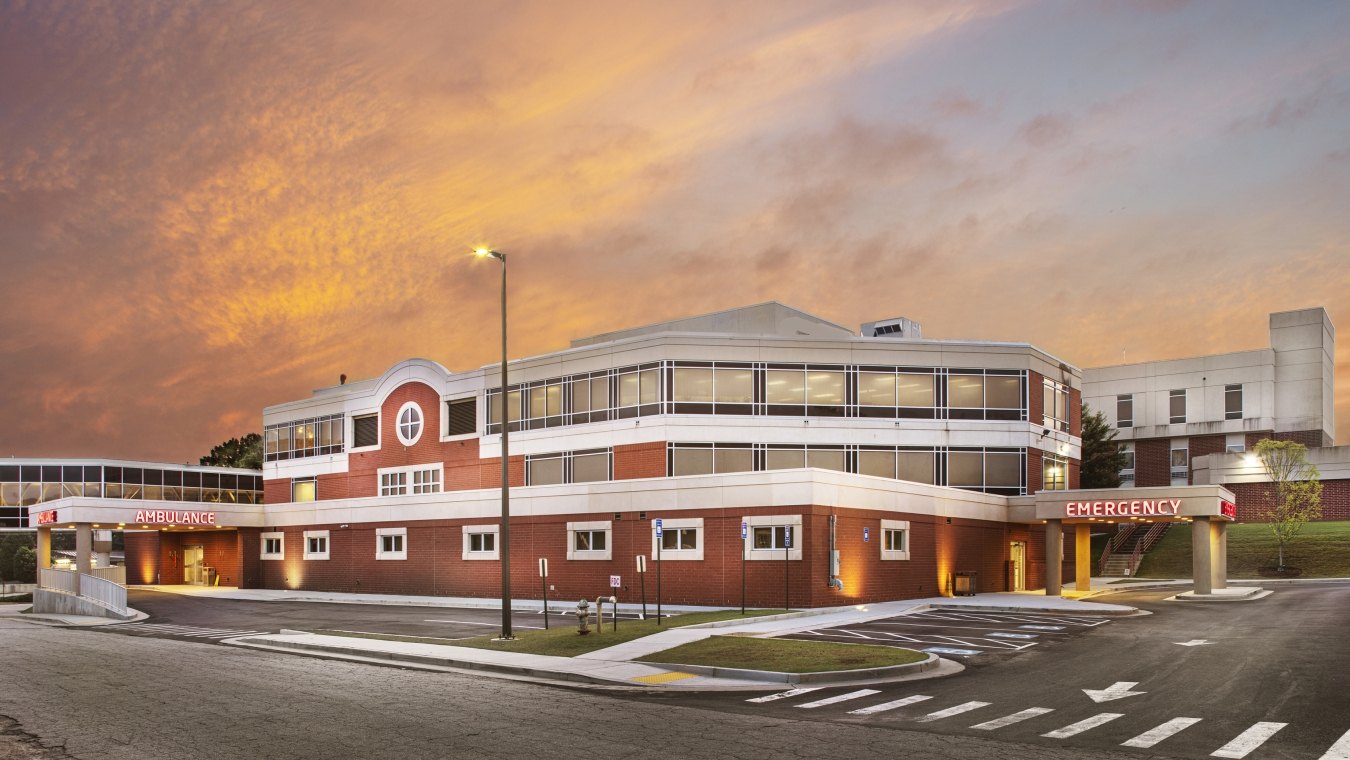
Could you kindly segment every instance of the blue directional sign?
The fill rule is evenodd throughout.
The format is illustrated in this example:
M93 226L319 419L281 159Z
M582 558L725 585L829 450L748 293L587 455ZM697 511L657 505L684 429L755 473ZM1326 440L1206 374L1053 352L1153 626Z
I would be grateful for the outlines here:
M745 522L741 522L741 537L744 541L748 536L748 524Z
M792 526L787 526L784 530L784 544L785 548L790 548L792 540Z
M654 520L655 526L655 531L658 538L662 537L662 518L658 518Z
M865 543L868 543L870 539L870 530L868 527L864 527L863 532L863 539Z

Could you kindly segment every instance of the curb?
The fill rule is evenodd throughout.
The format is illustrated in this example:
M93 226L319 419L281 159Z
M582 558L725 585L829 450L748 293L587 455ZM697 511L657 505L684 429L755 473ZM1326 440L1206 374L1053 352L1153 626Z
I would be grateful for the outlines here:
M927 605L915 611L931 610L950 611L1001 612L1021 614L1064 614L1077 615L1088 614L1107 617L1128 617L1137 615L1139 610L1133 607L1126 607L1122 605L1114 605L1125 609L1113 610L1060 610L1041 607L1020 607L985 605L964 605L937 604Z
M350 647L320 645L272 640L253 642L246 637L227 641L230 645L256 649L281 650L350 660L386 662L392 664L408 663L460 670L498 673L535 679L609 686L635 686L628 681L590 676L582 674L544 670L529 667L497 663L487 663L421 655L375 651Z
M846 683L882 680L933 670L940 666L941 658L928 652L927 659L916 663L875 668L809 673L792 673L670 663L642 663L662 667L669 667L703 676L791 684L823 684Z

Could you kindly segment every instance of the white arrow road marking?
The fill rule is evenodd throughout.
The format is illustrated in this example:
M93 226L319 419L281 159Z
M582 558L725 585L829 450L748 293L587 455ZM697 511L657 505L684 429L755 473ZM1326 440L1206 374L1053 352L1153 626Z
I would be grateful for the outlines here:
M931 722L981 708L990 705L990 703L975 701L971 701L943 710L932 713L918 719L917 722Z
M1138 682L1117 682L1106 689L1098 690L1093 690L1083 689L1082 691L1096 703L1114 700L1126 697L1140 695L1148 692L1142 692L1130 691L1130 689L1138 685Z
M796 707L804 709L812 709L837 703L868 696L879 693L879 690L871 689L863 689L803 704L796 705Z
M1070 737L1087 731L1124 716L1123 714L1109 713L1102 713L1059 729L1040 735L1043 737L1061 739Z
M1211 756L1216 757L1238 759L1243 758L1288 724L1275 722L1258 722L1218 750L1213 752Z
M1350 732L1346 732L1319 760L1350 760Z
M1188 647L1206 645L1214 643L1207 640L1199 639L1194 639L1187 642L1175 642L1175 644Z
M1150 748L1190 726L1200 722L1200 718L1186 718L1182 717L1170 720L1125 742L1121 746L1140 748Z
M874 714L884 712L931 699L931 696L923 695L916 695L901 699L883 703L860 709L849 711L849 714L862 715Z
M1007 716L975 725L970 728L982 730L993 730L1008 726L1031 718L1053 712L1053 708L1033 707Z
M765 703L796 696L815 691L824 687L804 687L794 689L787 691L761 697L745 700L751 703Z

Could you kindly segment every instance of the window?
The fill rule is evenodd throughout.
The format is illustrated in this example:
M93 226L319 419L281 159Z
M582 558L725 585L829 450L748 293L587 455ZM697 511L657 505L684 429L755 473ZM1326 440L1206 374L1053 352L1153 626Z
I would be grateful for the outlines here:
M477 427L476 397L447 401L447 436L471 435L476 434Z
M1169 393L1169 423L1186 423L1186 391L1184 390L1171 390Z
M611 479L610 466L610 453L609 449L581 452L573 452L572 457L572 475L571 482L577 483L607 481Z
M655 524L652 522L651 533L652 537L651 556L655 557L659 545L661 560L700 560L704 558L702 537L703 531L703 518L665 518L663 521L662 536L658 539L655 534Z
M467 525L462 528L463 543L462 550L462 560L499 560L498 541L499 526L495 524Z
M284 559L284 533L280 532L271 532L261 534L261 541L260 558L266 560L280 560Z
M1225 447L1227 452L1232 453L1244 453L1246 450L1246 445L1245 434L1241 433L1226 435Z
M748 535L744 549L746 558L753 560L775 560L782 561L786 555L789 560L802 560L801 532L802 522L802 515L788 515L770 516L749 516L741 518L748 526Z
M527 486L562 484L564 480L564 454L552 454L550 455L535 455L527 457Z
M314 478L300 478L292 481L292 502L312 502L316 500L316 482Z
M304 560L329 560L329 531L324 530L320 531L304 531Z
M336 453L340 453L343 449L344 416L340 414L268 425L264 428L264 461L274 461Z
M1231 420L1243 418L1243 388L1241 384L1226 385L1225 390L1225 419Z
M376 530L376 560L407 560L407 528L380 528Z
M526 456L526 484L531 486L608 481L612 479L611 465L612 453L610 449L597 449L580 451Z
M378 471L380 486L380 496L400 496L412 494L428 494L441 492L443 479L443 463L434 465L417 465L395 468L383 468Z
M659 386L660 378L660 372L656 369L635 370L622 371L617 374L618 384L618 403L615 405L619 408L658 403L660 398Z
M1135 482L1135 444L1131 442L1121 444L1121 453L1125 458L1120 473L1120 478L1122 487L1132 487Z
M790 549L793 526L765 527L756 527L753 532L753 548L758 550Z
M1069 387L1046 378L1043 384L1044 421L1043 426L1050 429L1065 432L1069 431Z
M1133 396L1129 394L1117 395L1117 428L1128 428L1133 427L1134 423L1133 406Z
M1042 463L1043 477L1042 490L1067 490L1067 472L1068 464L1066 459L1051 454L1043 454Z
M881 560L906 560L910 559L908 538L909 528L909 521L883 520L881 522Z
M1187 485L1189 480L1188 439L1175 439L1171 442L1170 453L1170 466L1171 486Z
M406 446L414 445L420 438L423 427L423 415L420 406L415 402L410 401L404 404L398 413L396 425L396 434L400 442Z
M379 445L379 427L378 414L367 414L353 417L353 448L375 447Z
M612 550L610 544L611 523L607 521L593 521L589 522L575 522L567 523L568 539L567 559L572 560L608 560L612 558Z

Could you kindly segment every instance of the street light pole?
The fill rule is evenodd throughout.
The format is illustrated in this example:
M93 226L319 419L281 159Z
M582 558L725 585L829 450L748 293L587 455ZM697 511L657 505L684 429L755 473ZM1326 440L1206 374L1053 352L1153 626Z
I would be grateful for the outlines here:
M507 277L506 254L486 248L479 248L474 251L477 256L497 258L501 263L501 388L500 395L502 411L501 420L501 516L498 547L502 574L502 627L500 640L507 641L514 640L511 617L510 567L509 544L509 423L507 349Z

